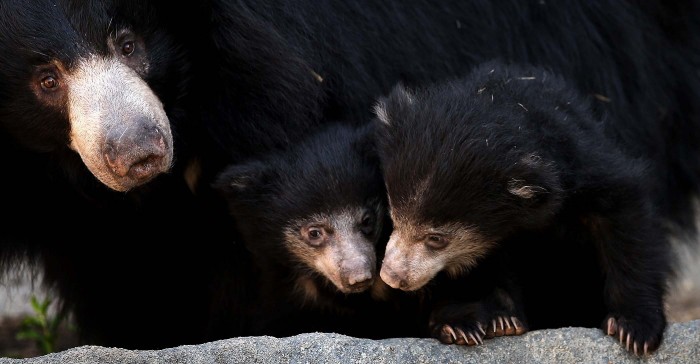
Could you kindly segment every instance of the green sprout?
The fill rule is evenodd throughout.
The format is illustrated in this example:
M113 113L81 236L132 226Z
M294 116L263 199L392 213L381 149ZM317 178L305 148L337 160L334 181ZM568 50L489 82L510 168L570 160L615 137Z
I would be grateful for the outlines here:
M26 317L23 321L20 330L15 337L19 340L34 340L39 350L44 354L48 354L55 351L55 346L58 335L58 330L66 315L60 311L53 318L49 314L48 309L52 302L50 298L46 298L40 303L35 295L31 295L31 305L35 314Z

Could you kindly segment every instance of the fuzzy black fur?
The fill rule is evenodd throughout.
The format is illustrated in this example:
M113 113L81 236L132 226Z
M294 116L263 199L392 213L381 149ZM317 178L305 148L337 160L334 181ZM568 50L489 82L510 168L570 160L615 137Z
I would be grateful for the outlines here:
M386 116L380 136L380 153L393 216L411 216L412 221L440 226L452 222L477 229L485 242L495 241L510 268L490 270L510 273L511 287L522 290L525 318L531 329L571 326L603 327L606 332L623 337L629 350L655 350L660 343L665 325L663 298L671 270L671 252L663 219L665 199L654 187L662 184L667 166L655 164L655 158L635 156L619 137L630 127L623 121L612 117L596 117L591 106L594 98L582 96L570 83L548 69L512 66L493 61L478 67L466 78L412 93L399 87L380 106ZM654 149L656 145L639 142L635 150ZM650 123L645 126L660 133L666 125ZM412 199L417 187L424 189L419 202ZM455 316L441 314L438 318L450 322ZM607 327L609 318L614 319L613 329ZM511 291L517 303L520 293Z
M3 225L0 238L0 268L7 270L27 255L46 271L46 279L75 316L87 343L134 348L155 348L219 338L206 335L208 323L221 321L238 308L213 309L228 301L215 291L222 276L238 281L235 247L219 243L219 236L228 243L225 208L208 186L226 164L239 163L294 144L323 120L346 119L362 123L371 117L372 102L399 81L411 86L462 74L478 63L496 56L515 61L549 65L559 73L575 75L573 83L583 92L604 95L612 102L596 102L595 114L608 114L628 127L616 137L630 154L654 159L665 179L652 189L664 198L661 211L687 227L693 220L686 193L696 191L698 145L693 134L697 121L695 74L699 53L688 48L697 45L694 3L681 2L673 6L638 5L633 2L559 4L539 1L409 3L397 0L368 3L343 2L222 0L173 2L124 0L104 1L8 1L0 3L0 115L3 162L10 174L1 180L4 206L12 213ZM128 193L111 192L95 180L67 144L66 112L39 105L28 88L30 70L55 58L71 65L77 55L106 53L105 38L122 23L142 33L154 65L144 77L162 101L173 128L176 156L172 172ZM194 160L199 168L198 181L184 180L185 170ZM198 244L181 246L171 244L194 230ZM157 328L158 334L134 329L147 321ZM653 119L666 127L654 131L645 126ZM654 149L639 149L639 139Z
M10 211L0 230L0 270L8 271L25 256L41 269L46 283L66 309L72 312L80 334L87 342L124 347L160 347L199 342L205 329L210 298L208 281L211 277L207 248L194 250L186 244L172 245L193 228L204 233L196 238L213 243L217 234L182 178L182 172L189 153L187 144L192 140L185 124L180 100L184 93L188 65L180 48L168 33L152 7L142 2L102 1L93 2L51 1L3 1L0 5L0 47L3 51L0 57L0 142L6 174L1 182L3 206ZM122 26L128 26L143 36L151 66L144 78L160 98L174 130L178 160L171 174L163 175L144 187L123 194L111 191L96 180L85 167L77 154L68 148L68 119L66 105L47 105L39 102L30 89L35 69L56 59L71 67L79 57L107 55L106 39ZM155 336L148 326L159 332Z
M243 164L231 165L223 171L216 184L229 205L229 209L248 253L249 274L252 278L246 295L245 332L255 335L263 334L285 336L312 331L340 332L349 335L373 338L396 336L418 335L420 326L417 319L407 317L407 307L417 308L417 300L399 299L402 294L383 285L381 297L373 298L373 287L361 293L342 293L325 277L298 257L284 233L288 231L298 234L305 221L313 222L319 214L332 219L335 214L353 209L365 210L371 224L367 227L358 217L356 227L368 241L373 242L379 255L377 261L379 265L390 227L386 206L386 195L373 140L373 129L371 125L357 127L341 123L332 123L306 138L288 151L270 154L262 158ZM318 254L327 254L329 247L317 247ZM308 293L300 282L314 285ZM375 276L375 284L384 285Z

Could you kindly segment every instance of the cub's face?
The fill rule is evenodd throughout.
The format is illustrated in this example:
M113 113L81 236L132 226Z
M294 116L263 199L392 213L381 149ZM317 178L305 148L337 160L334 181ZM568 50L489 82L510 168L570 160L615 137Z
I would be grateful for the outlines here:
M394 221L394 228L387 246L380 273L381 279L393 288L409 291L418 290L428 283L438 272L445 271L452 276L458 276L471 268L496 245L496 241L482 234L477 227L456 223L433 225L403 218L401 212L395 211L391 214Z
M284 228L284 244L291 257L307 270L324 277L343 293L357 293L365 290L373 284L376 276L376 257L375 248L384 222L378 204L371 204L365 207L350 207L327 213L318 213L292 222ZM306 287L307 281L302 279L299 283L304 291L313 287ZM314 291L304 293L313 296Z
M376 246L386 241L387 235L382 233L387 219L385 190L369 130L341 124L332 124L323 129L310 132L308 139L282 152L271 153L260 160L229 166L220 174L216 186L228 203L230 212L247 248L272 271L284 271L307 299L315 300L320 293L356 293L368 289L375 280L377 267Z
M442 270L453 276L464 273L475 266L502 241L518 230L534 228L546 223L557 212L561 199L558 173L551 160L542 156L537 145L530 145L519 137L519 127L525 118L520 114L503 114L503 106L486 99L474 97L479 88L461 84L452 84L412 93L399 86L388 97L381 100L376 106L378 148L394 229L388 242L380 273L381 278L392 287L409 291L420 289Z
M65 0L52 1L46 0L26 1L8 0L0 3L0 11L9 21L0 22L0 116L3 130L27 149L40 152L59 152L68 149L78 154L89 171L106 186L117 191L126 191L143 184L169 169L173 160L173 140L169 120L163 104L168 87L167 77L179 78L168 71L174 56L172 43L157 27L157 22L147 5L126 2L98 1L77 2ZM164 92L155 92L155 86Z

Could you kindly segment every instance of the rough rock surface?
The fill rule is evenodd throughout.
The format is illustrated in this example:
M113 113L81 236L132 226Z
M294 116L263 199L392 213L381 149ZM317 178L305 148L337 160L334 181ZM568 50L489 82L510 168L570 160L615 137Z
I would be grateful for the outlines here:
M483 346L471 347L445 346L432 339L396 339L376 340L358 339L336 334L311 333L286 338L258 337L235 338L193 346L184 346L154 351L137 351L91 346L83 346L44 356L26 359L0 359L0 364L106 363L188 363L403 363L613 363L617 364L639 362L639 359L627 353L610 337L604 336L601 330L578 328L534 331L519 337L498 338L486 341ZM664 343L658 351L643 361L650 363L689 363L696 364L700 362L700 320L671 324L667 330Z

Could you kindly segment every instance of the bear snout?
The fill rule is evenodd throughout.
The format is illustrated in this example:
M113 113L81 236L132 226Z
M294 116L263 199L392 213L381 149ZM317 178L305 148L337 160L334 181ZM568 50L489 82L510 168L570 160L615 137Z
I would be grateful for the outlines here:
M390 286L395 289L399 289L406 290L408 287L408 283L406 279L397 273L391 268L387 264L383 264L380 273L380 278L386 283Z
M157 126L148 125L142 121L139 127L133 128L127 128L120 133L112 133L105 142L103 155L106 163L112 173L121 178L128 178L138 181L147 181L168 169L168 151L163 134Z
M374 278L374 272L368 264L365 264L360 266L343 269L341 273L341 278L345 289L350 292L360 292L365 290L373 284Z

